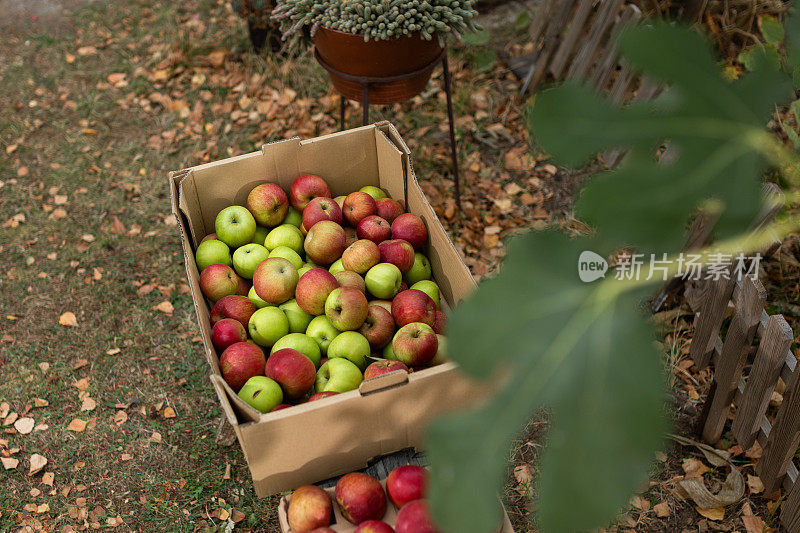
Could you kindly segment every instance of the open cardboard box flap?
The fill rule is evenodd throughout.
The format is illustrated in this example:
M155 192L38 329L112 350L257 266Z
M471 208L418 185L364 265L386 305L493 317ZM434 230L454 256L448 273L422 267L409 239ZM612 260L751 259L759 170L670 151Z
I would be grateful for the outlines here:
M367 185L377 185L425 221L430 236L426 251L443 300L456 305L476 287L474 281L417 183L411 164L409 150L394 127L386 122L307 140L291 139L264 145L262 150L170 173L171 205L179 223L188 279L208 361L212 371L211 381L227 418L231 422L244 451L259 497L363 468L370 459L405 448L421 446L424 429L431 417L473 405L487 395L490 386L469 381L453 362L403 376L392 374L364 382L360 388L322 401L303 404L273 413L260 414L242 401L221 377L217 354L211 342L210 307L200 290L194 250L205 235L213 232L216 213L232 204L243 205L250 190L259 183L271 180L287 190L295 177L310 172L324 177L334 196L346 194Z

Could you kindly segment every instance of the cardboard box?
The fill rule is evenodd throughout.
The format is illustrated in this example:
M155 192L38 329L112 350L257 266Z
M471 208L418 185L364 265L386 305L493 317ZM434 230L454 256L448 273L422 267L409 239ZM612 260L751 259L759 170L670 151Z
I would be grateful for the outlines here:
M334 494L335 489L333 487L325 489L331 498L333 505L333 512L334 516L330 528L339 533L352 533L356 530L356 526L346 520L343 516L339 507L336 502ZM294 533L288 522L288 506L291 499L291 494L281 498L278 509L278 517L282 533ZM387 496L387 507L386 512L382 520L394 528L395 525L398 509ZM502 525L497 529L497 533L515 533L508 516L501 504L497 502L502 512ZM380 482L386 492L386 478L380 480Z
M199 277L193 251L205 235L213 232L217 212L232 204L244 205L247 193L264 180L278 183L287 190L294 179L304 173L318 174L328 182L334 196L346 194L367 185L377 185L425 221L429 232L428 256L443 299L450 304L458 303L476 286L473 280L421 190L414 175L407 147L393 126L386 122L307 140L292 139L266 145L259 151L170 173L172 208L179 222L188 278L215 389L226 417L233 426L249 466L257 494L262 497L363 468L370 459L405 448L421 446L424 427L432 417L474 404L488 389L467 380L453 362L411 374L393 373L363 382L357 391L263 415L244 403L221 378L217 356L210 339L210 309L199 288Z

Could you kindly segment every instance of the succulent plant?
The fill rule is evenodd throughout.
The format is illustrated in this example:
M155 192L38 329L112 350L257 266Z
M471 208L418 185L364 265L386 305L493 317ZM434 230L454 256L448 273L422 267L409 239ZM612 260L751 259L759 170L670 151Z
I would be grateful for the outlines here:
M474 0L278 0L272 18L281 21L285 38L305 26L310 27L312 36L320 26L349 33L363 35L365 40L385 40L418 33L424 38L429 40L437 36L442 42L447 34L458 35L478 29L473 20L477 12L473 9Z

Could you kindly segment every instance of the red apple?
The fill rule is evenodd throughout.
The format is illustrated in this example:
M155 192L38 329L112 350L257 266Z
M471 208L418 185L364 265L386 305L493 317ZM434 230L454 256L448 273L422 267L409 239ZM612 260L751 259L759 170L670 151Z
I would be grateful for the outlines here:
M369 520L368 521L362 522L356 529L354 533L394 533L394 529L383 521Z
M243 342L247 340L247 330L239 321L231 318L226 318L219 321L213 326L211 336L212 343L218 352L223 352L229 346L237 342Z
M297 303L303 311L312 315L321 315L325 313L325 302L331 292L340 286L337 280L329 271L319 268L313 268L304 274L300 279L297 284L295 292L295 296Z
M346 247L348 247L358 240L357 232L356 229L348 226L343 229L345 229L346 243Z
M330 497L326 491L314 485L307 485L298 488L293 492L287 510L287 516L290 528L293 532L304 533L323 527L327 527L331 523L332 509L332 503Z
M238 295L230 295L222 298L212 307L210 315L212 326L224 318L231 318L237 320L247 329L250 318L257 308L254 303L244 296Z
M304 249L309 260L319 265L329 265L340 258L345 248L346 237L344 229L338 224L332 221L322 221L317 223L309 230L304 242Z
M209 240L219 240L216 233L211 233L207 235L201 240L201 243L206 241Z
M362 292L366 291L365 281L363 277L355 272L348 270L343 270L333 274L339 284L339 286L356 288Z
M420 466L414 465L404 465L391 471L386 480L386 488L389 497L396 507L401 508L411 501L426 498L427 480L428 473L426 469Z
M287 196L281 187L274 183L263 183L252 189L247 198L246 205L258 224L262 226L277 226L283 221L288 211L289 203Z
M380 254L380 262L394 264L404 274L412 268L415 259L413 246L407 241L400 239L393 239L381 242L378 246Z
M222 377L234 391L238 392L248 379L255 376L263 376L266 362L264 353L259 346L249 342L238 342L231 345L221 354L219 364Z
M391 341L395 330L395 323L391 313L380 305L374 305L371 303L368 308L368 313L364 322L358 331L367 339L371 347L375 350L382 348Z
M436 315L435 321L433 327L435 333L440 334L444 334L446 326L447 319L446 315L443 311L437 310Z
M414 322L422 322L432 327L435 323L436 319L436 306L434 301L423 291L416 289L407 289L398 293L392 301L392 314L398 326L401 327Z
M377 244L370 240L364 239L360 239L345 249L342 255L342 265L346 270L350 270L359 274L364 274L380 261L380 253Z
M357 236L361 239L368 239L377 244L378 244L390 238L391 234L391 226L386 220L376 215L366 216L358 225L357 230Z
M428 234L427 229L423 221L419 216L410 213L406 213L397 217L391 224L392 239L402 239L407 241L417 250L421 249L427 240Z
M277 305L285 302L293 297L299 278L297 270L290 261L282 257L269 257L257 265L253 277L253 284L256 294L264 301Z
M386 497L382 486L376 479L366 474L358 472L354 472L342 476L337 483L334 494L344 517L353 524L358 525L367 520L381 520L386 510Z
M396 332L392 341L392 350L396 359L404 363L409 366L416 366L423 365L430 362L435 357L438 350L438 339L431 326L420 322L413 322L402 327Z
M391 313L391 301L387 300L373 300L368 303L371 305L378 305L382 307Z
M238 287L236 294L243 296L247 296L250 290L251 286L250 282L246 279L242 277L237 275L239 279Z
M208 266L201 272L199 282L201 290L206 297L215 302L229 295L237 294L240 278L230 266L220 263L216 263Z
M273 412L281 410L292 407L294 406L290 404L280 404L273 408L271 412Z
M358 227L358 225L364 218L377 213L377 207L374 199L369 194L362 192L353 192L346 196L343 205L343 218L353 227Z
M314 226L318 222L325 220L329 220L341 225L342 220L342 213L338 204L332 199L324 197L316 197L308 203L302 213L303 221L303 227L307 230Z
M377 214L379 216L391 224L394 219L404 213L403 207L396 201L390 198L383 198L376 200Z
M310 531L309 533L337 533L336 531L329 527L321 527Z
M399 511L396 519L395 528L396 533L438 533L425 500L416 500L407 504Z
M295 179L291 185L289 196L292 206L301 213L311 200L317 197L322 197L331 198L330 190L327 184L321 177L311 174L302 175Z
M308 400L308 402L311 402L324 399L333 396L340 394L339 392L333 391L322 391L324 392L319 392L312 395Z
M408 367L403 363L399 361L385 360L380 360L372 363L364 370L364 380L369 379L392 372L401 370L408 372Z
M325 309L325 314L333 326L340 331L353 331L359 329L368 315L368 303L364 293L352 287L341 287L332 291L326 300Z
M291 348L285 348L276 351L270 355L266 362L265 375L278 383L284 391L284 397L290 401L294 401L304 397L313 386L316 378L316 367L309 357L298 351Z

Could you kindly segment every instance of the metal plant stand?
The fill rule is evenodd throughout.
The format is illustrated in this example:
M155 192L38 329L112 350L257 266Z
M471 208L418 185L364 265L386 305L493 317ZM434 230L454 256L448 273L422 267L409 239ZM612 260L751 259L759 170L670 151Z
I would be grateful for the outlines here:
M454 116L452 101L452 87L446 47L433 61L416 71L396 76L382 77L356 76L335 69L326 63L315 48L315 58L325 70L347 80L359 83L363 88L362 113L363 125L367 125L369 121L369 103L370 87L410 79L432 70L441 62L444 78L444 88L446 96L453 175L456 208L461 211L460 184L457 149L455 138ZM340 129L344 131L347 99L344 95L340 95Z

